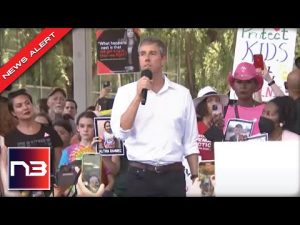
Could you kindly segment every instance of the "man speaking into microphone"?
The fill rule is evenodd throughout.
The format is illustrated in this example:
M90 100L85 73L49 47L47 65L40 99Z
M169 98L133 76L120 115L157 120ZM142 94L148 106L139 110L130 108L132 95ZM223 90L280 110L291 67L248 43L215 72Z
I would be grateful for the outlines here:
M189 90L184 87L169 80L163 73L163 68L167 61L167 47L161 40L153 37L149 37L140 42L138 49L139 61L141 70L141 76L138 81L126 85L119 88L113 106L111 118L111 124L114 135L123 140L127 150L127 155L129 162L129 167L127 177L127 196L139 196L143 197L160 196L186 196L184 168L182 164L183 157L186 157L189 164L193 180L197 179L198 169L198 155L197 138L198 134L195 110Z

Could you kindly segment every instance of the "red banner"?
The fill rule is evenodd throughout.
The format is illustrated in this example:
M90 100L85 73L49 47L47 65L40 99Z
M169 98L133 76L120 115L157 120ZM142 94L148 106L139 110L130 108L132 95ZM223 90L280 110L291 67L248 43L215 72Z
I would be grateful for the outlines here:
M73 28L45 28L31 41L24 47L11 59L4 66L0 68L0 94L4 90L37 61L41 57L48 51Z

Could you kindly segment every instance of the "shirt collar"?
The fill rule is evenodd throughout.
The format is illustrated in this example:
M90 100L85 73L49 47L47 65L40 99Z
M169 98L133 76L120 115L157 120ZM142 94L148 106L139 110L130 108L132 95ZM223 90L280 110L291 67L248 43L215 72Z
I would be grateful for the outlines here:
M165 81L163 86L159 92L159 94L164 92L168 90L169 88L173 89L175 88L173 82L170 81L166 75L164 75L164 79Z

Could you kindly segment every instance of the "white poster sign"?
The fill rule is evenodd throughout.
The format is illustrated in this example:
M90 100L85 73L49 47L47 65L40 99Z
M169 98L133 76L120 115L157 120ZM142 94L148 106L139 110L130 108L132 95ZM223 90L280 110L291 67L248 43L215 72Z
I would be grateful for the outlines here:
M285 92L284 81L286 81L288 73L292 70L294 61L294 55L297 29L279 28L240 28L237 33L233 72L236 68L238 64L242 62L246 62L253 63L253 54L262 54L266 65L269 69L270 74L274 79L277 85ZM274 97L271 87L268 86L265 81L262 90L262 101L268 101ZM237 99L237 97L232 89L231 92L230 99Z

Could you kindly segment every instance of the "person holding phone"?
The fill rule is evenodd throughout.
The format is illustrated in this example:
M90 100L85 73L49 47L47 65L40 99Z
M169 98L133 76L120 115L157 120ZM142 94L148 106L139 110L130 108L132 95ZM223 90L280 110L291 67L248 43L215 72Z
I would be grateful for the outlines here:
M214 141L222 141L224 136L222 131L224 123L223 118L223 109L228 103L229 99L227 95L219 94L212 86L207 86L199 90L197 97L193 100L197 116L198 136L197 143L198 141L199 158L199 162L205 160L214 160L214 147L213 145ZM190 178L186 175L186 184L187 194L192 187L192 182ZM190 174L189 168L186 168L186 174Z
M255 66L256 70L256 72L260 74L267 83L269 87L271 87L272 90L275 96L282 96L286 95L284 93L276 83L274 79L274 77L271 77L270 72L270 67L267 67L263 59L263 55L259 54L255 55L253 55L253 65ZM255 94L255 98L260 102L262 102L261 95L261 90L260 90L256 93Z
M184 168L182 164L182 158L186 157L190 168L193 181L198 177L198 168L197 127L195 110L193 105L192 98L188 89L169 80L163 73L163 68L167 61L167 47L160 39L153 37L146 37L140 44L138 49L140 66L142 70L150 70L152 75L152 79L144 75L136 82L131 83L119 88L115 100L112 111L111 122L112 130L116 137L124 141L127 151L127 156L129 160L129 167L127 175L127 185L126 196L132 196L148 197L153 196L186 196L186 187L184 175ZM142 106L143 93L147 90L147 102Z
M100 185L101 181L101 176L102 176L101 172L102 162L102 158L100 154L90 153L88 153L83 155L82 162L82 174L83 174L82 178L88 189L94 193L96 193Z
M213 87L207 86L201 89L200 89L198 93L197 98L193 100L195 107L197 116L198 132L199 133L198 140L198 147L200 156L202 160L214 160L213 143L210 141L218 140L222 140L223 136L222 131L224 125L223 116L223 108L228 104L229 100L228 95L219 94ZM208 137L212 140L208 140L205 135L211 129L219 129L219 132L215 132L215 136L214 134L213 137Z
M94 192L87 188L83 181L82 180L82 174L80 174L79 178L78 176L78 181L76 185L77 195L77 197L103 197L105 194L105 185L102 183L99 187L96 192Z
M60 168L63 165L68 165L76 161L82 161L83 154L90 153L95 153L94 144L98 141L94 137L94 119L96 116L93 112L87 111L80 114L77 119L77 128L80 138L80 142L69 146L63 150L59 165ZM107 167L102 167L102 176L101 180L105 185L105 191L111 191L114 183L114 178L110 171Z

